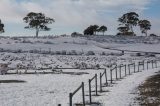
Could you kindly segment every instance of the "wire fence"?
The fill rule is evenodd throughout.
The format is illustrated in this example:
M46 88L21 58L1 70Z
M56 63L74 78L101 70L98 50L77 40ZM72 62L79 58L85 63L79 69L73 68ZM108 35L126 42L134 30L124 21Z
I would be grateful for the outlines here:
M110 79L108 79L108 75L106 69L104 68L99 68L105 70L102 72L100 72L100 76L99 77L95 74L92 78L88 80L89 93L89 104L90 104L94 103L93 98L93 96L99 96L98 93L98 92L101 93L103 92L103 87L108 87L109 83L110 80L110 84L113 84L113 81L116 81L125 77L128 75L132 75L133 73L142 72L140 71L145 70L145 66L147 70L150 69L157 68L158 66L157 60L150 60L148 61L141 61L136 64L136 63L125 64L115 65L114 67L110 68L110 75ZM82 82L82 83L74 92L69 94L69 103L70 105L68 106L73 106L72 101L72 99L77 92L81 89L82 89L82 99L83 101L81 106L85 106L88 102L88 101L85 101L85 93L84 88L85 90L84 82ZM95 92L95 95L92 94L92 92ZM99 78L99 85L98 83L98 79ZM93 91L93 87L94 89L96 91ZM57 106L61 106L60 104ZM93 85L95 86L90 86ZM98 90L99 87L99 92ZM136 68L137 66L137 70ZM103 86L104 85L106 86Z

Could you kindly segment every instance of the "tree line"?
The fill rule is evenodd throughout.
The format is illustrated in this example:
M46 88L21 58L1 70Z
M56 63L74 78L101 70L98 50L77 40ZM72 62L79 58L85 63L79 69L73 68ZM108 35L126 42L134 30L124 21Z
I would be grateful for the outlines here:
M107 30L107 27L103 25L99 27L98 25L90 25L89 27L84 30L84 35L96 35L97 32L102 32L103 34L104 36L104 34Z
M118 17L118 22L120 23L118 28L116 29L120 32L117 33L117 35L130 35L134 36L136 35L133 29L133 27L139 26L142 34L145 34L147 37L147 31L151 29L151 25L150 21L149 21L145 19L141 20L139 19L139 15L135 12L124 13L119 19ZM40 31L48 31L52 28L50 28L46 25L54 23L56 21L52 18L44 16L46 15L42 13L29 12L23 19L23 21L28 24L25 28L26 29L35 29L36 31L36 37L38 37ZM83 31L84 35L96 35L98 33L102 33L104 36L104 33L108 30L107 26L103 25L101 26L95 25L91 25L88 27ZM4 31L4 24L3 24L0 19L0 33L3 33Z
M135 12L130 12L125 14L123 14L119 19L118 17L118 22L120 23L118 28L116 29L120 32L117 33L117 35L129 35L134 36L136 35L133 29L133 27L138 26L140 27L141 33L146 35L147 37L147 31L151 29L151 25L150 21L149 21L145 19L141 20L139 19L139 15ZM103 36L104 34L107 30L107 27L103 25L104 26L99 27L98 25L90 25L89 27L84 30L84 35L96 35L96 32L103 32Z

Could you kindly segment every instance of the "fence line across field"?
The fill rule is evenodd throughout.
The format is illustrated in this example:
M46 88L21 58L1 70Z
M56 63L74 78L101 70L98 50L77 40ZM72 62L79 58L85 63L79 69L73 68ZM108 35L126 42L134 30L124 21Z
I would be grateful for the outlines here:
M110 83L113 84L113 71L115 71L115 76L117 81L118 79L118 67L119 69L119 77L121 80L122 76L122 68L126 69L125 70L125 76L122 77L126 77L127 75L127 65L128 67L128 72L130 76L132 72L131 73L131 68L132 66L134 70L133 72L136 73L136 65L138 69L137 68L137 72L140 72L140 68L141 66L143 71L145 68L145 63L147 64L147 70L149 69L149 65L151 62L152 67L150 68L154 69L152 68L157 68L158 66L157 61L159 60L151 60L146 62L144 61L142 61L138 62L137 66L136 63L126 64L128 65L124 64L126 65L122 64L114 66L116 67L110 68ZM91 92L92 94L91 83L94 79L95 81L95 90L97 96L98 94L98 89L97 91L98 86L97 88L98 84L97 84L98 82L97 81L98 77L97 79L97 74L94 75L96 76L94 76L90 79L89 80L89 101L91 105L92 103L92 96ZM84 83L82 82L81 86L76 89L73 93L70 93L70 106L72 106L72 101L73 95L75 95L81 88L82 86L82 92L83 102L83 106L85 106L84 88ZM102 92L102 78L105 77L106 84L108 85L107 72L105 68L101 68L99 69L104 69L104 72L102 73L100 73L100 92ZM62 105L57 105L60 106Z
M141 72L141 71L146 69L147 70L151 68L154 69L152 68L156 68L158 67L158 63L156 63L160 60L146 60L148 61L142 60L144 61L139 61L138 64L134 63L126 64L115 65L114 67L110 68L110 83L113 84L113 73L114 71L115 75L114 77L116 82L118 79L122 79L122 77L126 77L128 72L128 76L129 75L133 74L131 73ZM73 101L72 101L74 96L78 91L82 90L82 105L84 106L86 105L85 96L85 89L84 82L80 83L82 84L74 91L75 92L69 93L69 106L73 106ZM94 85L95 91L95 95L98 96L98 77L96 73L92 78L88 80L89 86L89 103L91 104L93 103L92 98L93 94L92 96L92 89L91 85L93 81L95 81ZM104 71L105 72L100 72L99 82L100 94L103 90L102 88L103 80L102 81L103 77L105 80L106 88L108 84L109 79L108 81L107 77L108 79L107 74L107 72L105 68L100 68L98 69L103 69ZM80 69L78 68L53 68L56 69ZM122 76L122 67L123 68L125 72L123 72L126 75ZM52 72L42 72L42 74L45 74L50 73ZM26 72L25 72L24 74L31 74ZM92 68L85 68L88 69L94 69ZM58 106L61 106L61 104L58 104ZM136 68L137 66L137 70ZM119 73L119 77L118 75ZM128 68L128 71L127 70Z

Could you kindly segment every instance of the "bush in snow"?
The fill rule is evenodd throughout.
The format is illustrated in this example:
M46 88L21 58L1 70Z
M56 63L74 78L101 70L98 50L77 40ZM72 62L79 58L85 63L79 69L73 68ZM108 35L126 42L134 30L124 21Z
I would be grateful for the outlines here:
M100 67L100 66L101 65L97 64L92 65L92 63L89 67L89 68L98 70Z
M106 53L104 52L102 52L101 55L106 55Z
M44 42L44 44L55 44L53 42L47 41L48 42Z
M79 63L75 62L74 64L74 68L83 69L87 69L88 68L86 63L83 62Z
M22 43L29 43L33 44L34 43L28 40L23 40Z
M71 55L77 55L77 52L74 50L72 50L71 53Z
M100 65L98 64L96 64L95 69L99 69L100 67Z
M9 42L7 42L7 44L12 44Z
M60 51L56 51L55 54L57 55L61 55L61 52Z
M88 51L86 55L94 55L96 54L92 51Z
M79 37L83 36L83 35L77 32L73 32L71 35L71 37Z
M66 51L64 50L63 49L61 54L63 55L66 55Z

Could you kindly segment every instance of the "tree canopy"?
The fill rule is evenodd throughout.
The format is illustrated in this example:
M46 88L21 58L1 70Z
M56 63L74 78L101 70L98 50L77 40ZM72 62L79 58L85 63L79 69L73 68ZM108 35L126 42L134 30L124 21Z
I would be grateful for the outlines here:
M4 33L4 25L1 21L0 19L0 33Z
M96 32L103 32L103 36L106 30L107 32L107 27L105 26L104 25L99 27L98 25L91 25L84 30L84 35L96 35Z
M133 26L137 26L139 19L139 15L137 13L133 12L128 12L130 13L123 14L122 17L121 17L117 20L122 24L119 24L120 26L123 25L123 27L128 27L128 28L134 35Z
M138 24L139 24L141 32L143 33L141 34L145 33L147 37L147 31L151 29L151 25L150 21L146 20L140 20Z
M84 35L94 35L98 28L98 25L91 25L84 30Z
M107 27L103 25L103 27L102 25L99 29L99 32L103 32L103 36L104 34L107 30Z
M36 29L36 37L38 37L39 31L48 31L52 28L50 28L46 25L51 24L54 22L55 22L54 19L47 17L42 13L37 13L31 12L29 13L28 13L26 17L23 18L24 22L29 24L27 25L29 26L24 27L27 29Z

